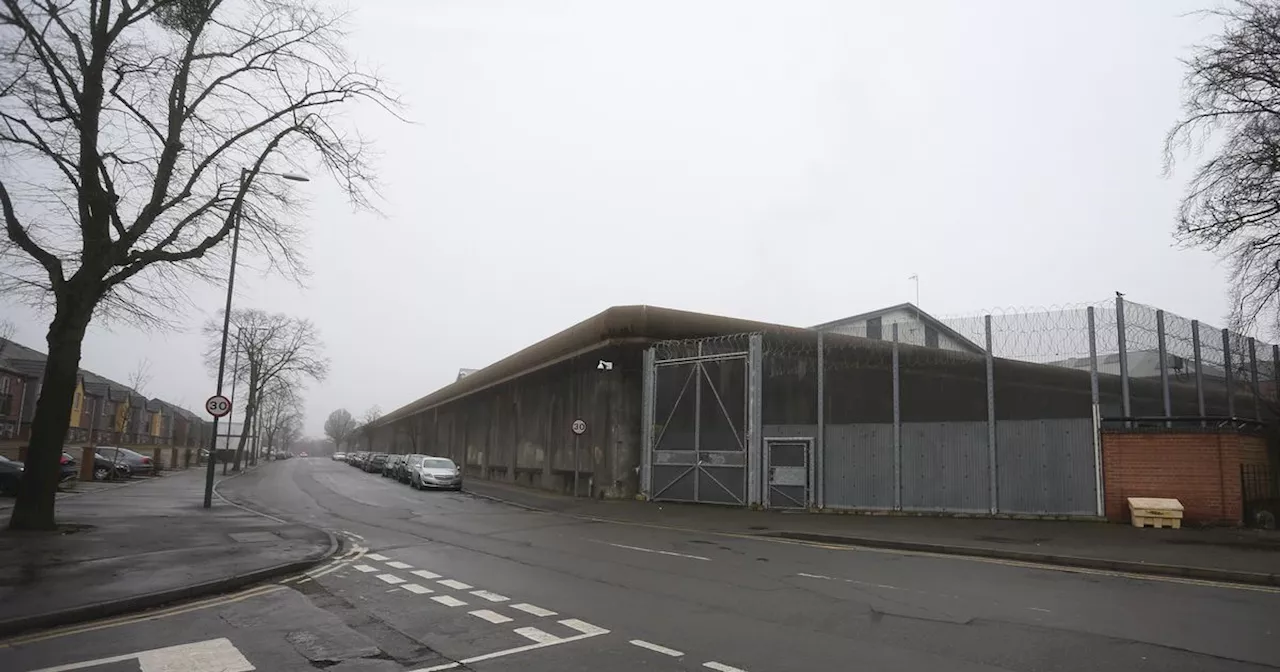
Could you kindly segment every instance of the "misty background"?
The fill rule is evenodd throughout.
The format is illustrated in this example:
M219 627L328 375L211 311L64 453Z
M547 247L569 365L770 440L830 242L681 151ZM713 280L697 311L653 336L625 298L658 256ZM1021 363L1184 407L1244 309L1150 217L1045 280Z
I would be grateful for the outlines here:
M914 273L919 275L921 308L937 316L1102 301L1122 290L1129 298L1192 318L1226 322L1226 269L1212 254L1176 248L1171 237L1176 207L1194 160L1163 177L1163 136L1178 118L1183 55L1220 28L1216 19L1187 15L1216 3L1162 0L1117 3L764 1L682 2L363 0L351 4L350 53L386 76L408 104L409 125L367 109L355 121L381 151L382 215L354 212L318 169L301 189L310 196L305 287L268 273L264 259L242 258L234 304L314 320L332 361L329 378L305 391L308 433L319 435L327 412L344 406L358 417L373 403L388 411L453 381L459 368L480 368L612 305L647 304L804 326L915 299ZM214 388L199 326L221 309L224 287L194 284L182 331L141 331L122 321L91 325L80 366L122 382L147 358L153 376L143 393L197 409ZM49 314L0 298L0 315L17 323L16 341L43 351Z

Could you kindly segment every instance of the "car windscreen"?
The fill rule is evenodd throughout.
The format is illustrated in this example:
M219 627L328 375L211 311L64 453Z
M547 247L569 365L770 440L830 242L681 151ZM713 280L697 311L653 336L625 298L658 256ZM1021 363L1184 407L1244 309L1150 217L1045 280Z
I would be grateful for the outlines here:
M423 468L444 469L452 469L456 467L451 460L440 458L428 458L423 460L422 465Z

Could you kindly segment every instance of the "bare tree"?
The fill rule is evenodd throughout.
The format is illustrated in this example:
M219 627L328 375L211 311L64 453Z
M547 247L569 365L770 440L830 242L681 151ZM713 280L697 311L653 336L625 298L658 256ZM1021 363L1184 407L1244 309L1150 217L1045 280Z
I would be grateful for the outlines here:
M383 415L379 405L376 404L367 409L362 418L364 425L370 425L377 421Z
M342 450L344 445L355 429L355 421L350 412L341 408L330 413L324 425L324 434L334 442L336 451Z
M52 529L59 457L69 421L83 337L94 316L117 316L162 325L182 301L180 272L215 278L211 256L238 222L248 245L278 269L302 271L296 247L298 200L286 183L261 177L297 166L324 166L356 206L368 206L373 182L367 144L343 122L342 110L368 100L394 112L399 107L378 78L355 69L342 47L344 17L308 0L129 0L111 1L0 0L0 161L10 168L0 173L0 210L6 234L0 253L0 291L53 310L47 338L48 359L33 422L28 458L10 521L10 529Z
M301 401L293 382L285 379L278 379L267 384L261 396L260 427L260 434L269 453L279 450L286 450L287 446L280 445L291 427L300 430L301 420L303 415Z
M247 381L248 393L243 424L233 463L232 470L239 470L249 438L249 419L255 418L262 394L270 385L281 383L292 386L304 380L323 380L328 370L328 360L321 354L323 347L317 331L309 321L252 309L232 311L232 322L237 335L234 345L238 350L238 358L233 357L233 375ZM211 344L205 354L207 366L216 371L220 353L222 321L214 318L205 324L204 331Z
M1172 173L1178 151L1197 154L1209 144L1215 152L1196 169L1179 210L1175 236L1182 243L1216 252L1232 263L1231 326L1243 331L1261 327L1280 334L1280 203L1280 3L1244 0L1205 13L1224 21L1222 33L1196 49L1187 61L1183 103L1184 117L1170 130L1165 143L1166 173Z
M423 437L422 426L419 416L409 416L400 426L398 431L408 439L410 451L409 449L410 454L418 454L420 451L420 446Z
M134 371L130 373L127 379L129 387L140 394L145 396L145 390L152 378L151 371L151 364L148 358L143 358L138 364Z
M0 319L0 356L3 356L4 351L7 344L13 337L16 332L16 326L11 320L5 319Z

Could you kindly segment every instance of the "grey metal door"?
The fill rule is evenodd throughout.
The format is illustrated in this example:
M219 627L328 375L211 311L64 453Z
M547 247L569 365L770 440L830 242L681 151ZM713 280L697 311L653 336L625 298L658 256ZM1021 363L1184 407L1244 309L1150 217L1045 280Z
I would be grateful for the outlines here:
M746 427L746 358L735 355L656 363L654 400L655 420L651 470L653 500L745 505L747 476Z
M771 439L765 438L765 447L767 457L766 496L764 500L769 509L801 509L809 506L811 482L809 465L812 443L811 439Z

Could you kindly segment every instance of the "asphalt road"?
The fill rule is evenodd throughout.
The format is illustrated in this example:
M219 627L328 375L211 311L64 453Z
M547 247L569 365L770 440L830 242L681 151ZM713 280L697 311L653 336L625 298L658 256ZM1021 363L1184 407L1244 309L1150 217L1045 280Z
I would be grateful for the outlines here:
M755 672L833 670L1195 671L1280 669L1280 590L1076 572L1011 563L848 548L608 523L529 511L460 493L419 491L326 459L297 459L271 464L222 485L224 495L273 515L342 532L350 543L344 557L302 578L207 602L67 631L38 634L0 649L0 668L147 672L281 670L385 671L462 669L501 672L720 670Z

